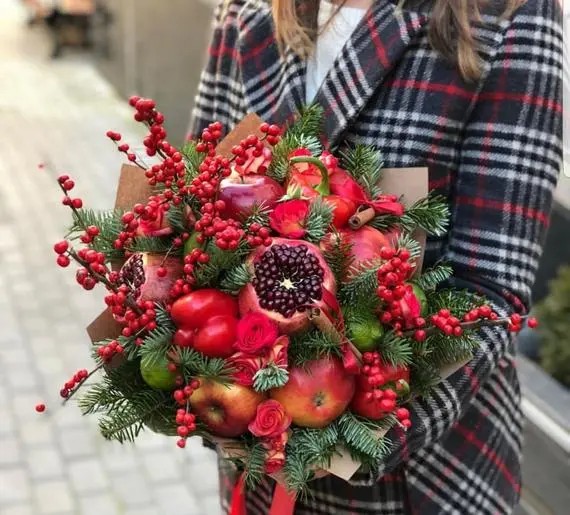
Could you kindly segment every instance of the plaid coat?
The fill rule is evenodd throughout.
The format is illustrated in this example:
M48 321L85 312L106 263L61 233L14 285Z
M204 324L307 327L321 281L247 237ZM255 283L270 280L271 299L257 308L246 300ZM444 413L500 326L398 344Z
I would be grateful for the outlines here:
M426 29L430 18L430 1L408 2L402 11L396 9L397 0L376 0L337 58L315 99L326 109L325 133L329 143L360 142L377 146L384 154L386 167L430 166L430 187L449 197L452 209L451 231L445 238L429 240L426 256L428 265L443 257L455 269L454 285L480 291L492 299L497 310L527 310L551 207L552 195L561 162L561 100L562 40L561 15L557 0L529 0L508 19L498 17L491 1L474 29L481 48L482 78L470 84L429 46ZM430 397L412 404L412 429L405 434L395 429L389 434L395 445L380 470L360 472L349 484L332 476L312 482L312 500L297 502L295 514L348 514L510 514L518 500L521 486L520 467L521 431L520 389L515 368L513 342L505 329L482 329L480 347L471 363L440 384ZM201 79L191 130L195 135L210 121L219 120L229 128L252 110L268 121L282 123L304 103L305 63L288 49L281 58L275 42L269 5L265 0L231 0L225 12L218 11L209 58ZM247 497L248 515L267 515L274 483L269 479Z

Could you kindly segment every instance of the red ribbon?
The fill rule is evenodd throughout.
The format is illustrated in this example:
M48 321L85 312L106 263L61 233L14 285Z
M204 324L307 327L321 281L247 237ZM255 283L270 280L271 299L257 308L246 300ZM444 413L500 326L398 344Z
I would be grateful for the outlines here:
M397 201L398 197L394 195L381 195L372 201L366 203L374 209L377 214L389 214L397 216L402 216L404 213L404 207L401 203Z
M295 497L286 490L280 483L276 482L271 506L268 515L293 515L295 504ZM245 474L242 473L239 477L234 486L232 493L229 515L247 515L246 509L245 488Z

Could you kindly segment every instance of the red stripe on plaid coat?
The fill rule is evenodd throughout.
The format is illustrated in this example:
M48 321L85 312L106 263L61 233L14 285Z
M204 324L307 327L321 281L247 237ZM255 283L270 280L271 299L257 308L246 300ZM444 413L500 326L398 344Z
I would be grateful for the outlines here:
M556 0L529 0L507 20L488 10L474 29L479 43L484 75L477 82L465 82L454 67L445 62L428 44L429 1L408 1L403 11L398 11L395 1L377 0L340 54L316 98L326 111L325 132L330 145L358 142L379 146L389 167L430 166L430 186L450 198L453 215L449 236L428 241L427 265L443 258L455 267L454 285L480 291L494 299L497 310L527 309L550 213L553 192L561 162L561 109L562 41L561 12ZM481 346L472 362L437 387L432 397L413 403L413 429L406 434L394 431L389 435L396 443L381 470L361 471L350 484L330 476L312 483L313 498L297 502L296 513L305 515L344 514L396 515L405 513L426 515L448 513L485 515L510 513L518 500L520 489L521 410L519 385L513 359L513 342L505 330L487 328L481 332ZM305 64L289 50L281 58L276 45L268 2L261 0L232 0L225 11L218 10L209 59L201 78L191 132L197 134L208 123L217 119L230 128L252 110L270 122L284 122L303 104ZM274 485L269 479L247 497L248 515L267 514Z

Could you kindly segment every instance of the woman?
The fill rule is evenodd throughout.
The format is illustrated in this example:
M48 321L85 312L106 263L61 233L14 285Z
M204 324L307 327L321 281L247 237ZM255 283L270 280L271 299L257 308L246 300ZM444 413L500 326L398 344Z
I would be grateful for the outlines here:
M556 0L353 0L332 6L325 0L229 0L218 10L212 45L197 97L192 132L196 135L209 121L220 120L228 129L252 110L269 122L284 123L306 102L318 102L325 110L324 132L329 145L360 142L381 148L387 167L430 166L430 186L448 197L452 208L451 230L445 238L428 241L427 265L442 258L454 266L454 286L479 291L492 298L497 311L528 310L532 286L548 222L552 195L561 161L561 14ZM521 411L519 386L515 369L513 341L506 329L486 329L480 332L481 344L473 361L438 386L431 397L413 403L413 428L405 434L395 429L390 435L395 444L380 470L362 471L348 484L330 475L312 482L313 498L298 501L295 514L511 514L520 494ZM267 515L274 484L269 478L255 491L247 494L248 515Z

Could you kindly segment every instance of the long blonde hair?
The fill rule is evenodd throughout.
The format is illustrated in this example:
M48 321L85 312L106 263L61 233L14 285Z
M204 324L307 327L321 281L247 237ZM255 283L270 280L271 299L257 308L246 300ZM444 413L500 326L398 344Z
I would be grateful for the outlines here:
M477 44L474 38L471 25L479 16L479 7L487 0L433 0L433 5L430 17L429 32L429 40L433 48L457 66L462 76L468 80L477 79L481 73L481 65L477 50ZM272 8L278 41L283 46L289 46L302 57L308 56L312 50L317 33L317 13L320 0L272 0ZM504 0L504 11L503 15L507 16L527 0ZM340 7L346 1L341 0ZM406 4L404 0L399 4Z

